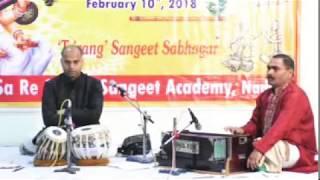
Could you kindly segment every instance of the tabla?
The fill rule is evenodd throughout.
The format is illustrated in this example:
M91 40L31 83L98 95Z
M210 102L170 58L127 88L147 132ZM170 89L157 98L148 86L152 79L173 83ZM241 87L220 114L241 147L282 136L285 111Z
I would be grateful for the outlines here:
M37 166L58 166L65 165L67 164L66 157L66 147L67 133L61 128L60 127L50 126L43 131L39 138L38 146L37 149L36 154L34 158L34 165Z
M86 125L88 126L78 127L72 131L72 137L73 141L72 144L72 150L73 156L77 159L76 164L80 166L94 166L107 165L109 162L108 156L109 144L109 132L107 128L101 125Z

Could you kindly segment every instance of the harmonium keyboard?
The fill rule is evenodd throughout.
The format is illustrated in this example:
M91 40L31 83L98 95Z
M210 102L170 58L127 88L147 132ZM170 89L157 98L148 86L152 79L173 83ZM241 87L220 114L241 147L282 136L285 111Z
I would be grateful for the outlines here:
M176 167L191 170L198 170L216 172L226 174L232 173L234 172L249 171L246 167L246 162L248 157L252 150L252 144L253 140L251 136L245 135L222 134L202 133L183 131L176 140ZM156 156L159 166L171 166L172 162L172 142L162 146L162 148ZM162 134L162 144L171 137L171 131Z

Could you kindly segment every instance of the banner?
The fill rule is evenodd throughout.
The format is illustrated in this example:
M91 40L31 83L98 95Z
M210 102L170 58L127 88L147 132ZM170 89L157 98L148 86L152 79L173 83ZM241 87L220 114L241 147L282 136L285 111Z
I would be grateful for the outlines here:
M114 81L128 91L128 96L140 102L153 103L157 102L167 105L174 105L182 102L186 104L197 102L230 104L243 103L253 103L258 94L269 87L265 80L266 66L272 55L279 53L286 53L293 57L299 70L299 28L300 0L294 0L157 0L61 0L57 1L27 0L14 1L6 0L0 0L0 106L14 106L18 103L24 103L28 106L33 103L38 104L41 100L43 86L45 81L62 72L60 61L60 52L63 47L70 44L78 45L83 49L85 63L83 72L95 76L100 79L103 86L105 101L112 102L116 106L121 104L124 100L115 89L110 86L110 81ZM300 71L296 70L296 78Z

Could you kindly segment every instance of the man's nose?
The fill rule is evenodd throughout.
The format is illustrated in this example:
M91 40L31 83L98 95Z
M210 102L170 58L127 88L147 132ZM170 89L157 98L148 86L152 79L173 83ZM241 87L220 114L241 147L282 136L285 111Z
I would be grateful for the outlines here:
M70 69L74 69L75 68L75 64L74 63L70 63L69 66Z

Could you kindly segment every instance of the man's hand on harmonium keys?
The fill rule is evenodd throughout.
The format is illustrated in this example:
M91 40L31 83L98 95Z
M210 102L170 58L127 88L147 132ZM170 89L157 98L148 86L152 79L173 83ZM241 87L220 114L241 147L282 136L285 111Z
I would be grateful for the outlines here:
M233 134L244 134L244 129L239 127L235 127L230 126L226 127L225 126L224 130Z

